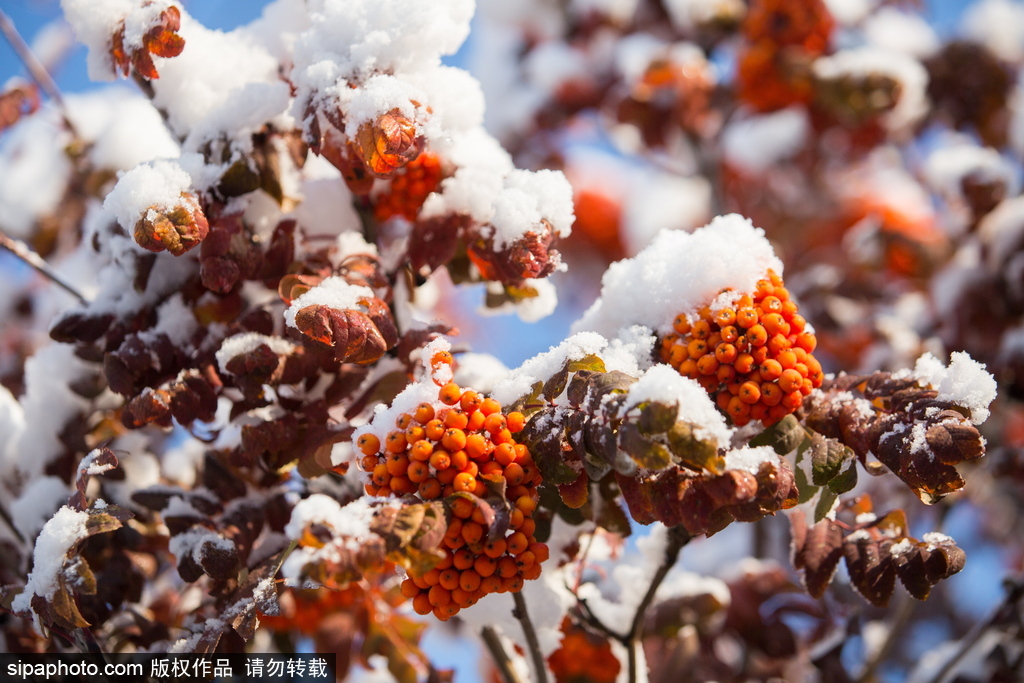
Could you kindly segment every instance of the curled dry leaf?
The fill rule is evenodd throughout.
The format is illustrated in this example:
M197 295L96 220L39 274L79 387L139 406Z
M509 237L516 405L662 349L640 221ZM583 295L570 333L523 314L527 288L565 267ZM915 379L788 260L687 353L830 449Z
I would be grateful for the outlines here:
M363 298L359 303L367 308L367 312L348 309L337 310L324 305L308 306L297 312L295 319L296 327L309 338L335 348L335 359L340 362L370 363L376 360L397 343L397 331L389 309L385 303L378 299Z
M496 248L493 237L477 236L467 241L467 253L473 263L479 270L483 279L510 284L519 284L525 279L537 279L545 277L554 272L561 263L560 253L553 248L555 234L549 222L543 219L540 224L515 241L500 249Z
M181 19L180 10L171 4L156 17L152 26L143 34L141 47L135 48L125 47L125 21L121 21L111 40L110 54L117 69L127 78L132 67L142 77L148 79L158 79L159 75L152 58L153 55L166 58L175 57L183 51L186 41L176 33L180 30Z
M134 228L134 238L141 247L153 252L168 251L176 256L180 256L202 242L209 233L209 225L197 198L193 194L181 193L181 203L170 209L153 206L138 220Z
M421 152L423 140L419 135L415 123L406 117L397 108L379 116L374 122L367 121L359 127L355 141L355 147L363 164L375 176L385 178L390 177L395 171L416 159Z

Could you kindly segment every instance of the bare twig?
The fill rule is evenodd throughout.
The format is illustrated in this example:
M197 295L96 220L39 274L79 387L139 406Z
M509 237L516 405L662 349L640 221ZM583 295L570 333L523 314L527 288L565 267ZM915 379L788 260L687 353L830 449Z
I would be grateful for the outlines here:
M950 675L989 629L1008 622L1018 614L1021 602L1024 598L1024 574L1004 580L1006 595L1000 604L987 619L976 624L974 628L960 642L960 646L954 655L948 659L935 675L931 678L929 683L941 683Z
M641 646L642 630L647 611L653 601L657 591L667 574L675 564L682 549L692 538L682 525L668 529L668 540L663 561L655 573L647 590L636 611L625 643L628 653L628 683L635 683L638 679L638 665L637 648Z
M856 680L857 683L868 683L875 679L878 667L884 663L899 641L901 635L905 634L905 628L913 614L917 601L904 594L902 600L890 622L887 636L881 645L866 664Z
M30 76L57 106L63 120L64 124L74 137L79 137L74 126L67 114L66 107L59 89L45 67L35 55L17 30L13 22L6 13L0 10L0 30L27 70Z
M81 293L54 271L48 263L28 246L19 240L11 238L0 229L0 248L6 249L43 275L76 297L81 303L85 304L89 302Z
M481 636L486 647L490 653L505 683L521 683L519 677L512 666L511 660L503 645L497 632L490 626L484 626L481 632Z
M547 671L537 635L527 610L526 603L520 592L515 592L513 596L515 603L513 614L521 623L527 642L527 646L536 674L536 683L547 683Z

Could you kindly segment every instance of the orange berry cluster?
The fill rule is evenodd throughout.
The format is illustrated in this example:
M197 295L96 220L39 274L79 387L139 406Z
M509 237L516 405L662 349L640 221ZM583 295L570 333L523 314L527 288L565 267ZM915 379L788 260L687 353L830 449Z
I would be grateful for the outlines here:
M401 414L381 445L380 438L367 432L358 438L357 446L364 455L360 466L371 475L364 489L373 496L414 495L426 501L444 499L450 514L443 545L444 557L436 566L422 573L412 571L400 587L404 596L411 599L416 612L446 620L491 592L519 592L526 580L538 578L549 551L545 544L536 542L534 513L541 476L526 445L516 443L511 435L523 429L526 418L519 412L503 414L498 402L450 382L440 387L438 398L446 407L438 410L430 403L421 403L413 412ZM492 534L481 500L491 490L486 482L500 484L503 478L509 510L508 529L505 534ZM452 362L449 352L438 352L431 363Z
M805 395L821 385L824 376L820 364L811 354L817 344L815 336L805 329L806 324L777 274L769 270L768 277L758 281L754 295L744 294L735 303L735 307L724 307L714 311L707 307L700 309L694 321L686 314L679 314L673 322L674 332L661 339L660 360L672 365L683 375L696 380L711 394L736 425L745 425L751 420L759 420L767 427L799 408Z
M414 221L428 195L436 190L442 179L441 164L438 155L428 152L423 152L414 160L408 163L391 181L390 188L375 198L374 213L378 222L383 222L395 216L401 216L410 221Z

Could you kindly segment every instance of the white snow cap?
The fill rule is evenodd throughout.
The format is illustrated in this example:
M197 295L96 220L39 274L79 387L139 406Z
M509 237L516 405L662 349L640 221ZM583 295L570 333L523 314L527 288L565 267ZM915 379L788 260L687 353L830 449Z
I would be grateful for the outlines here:
M67 554L86 534L87 513L64 506L46 523L36 540L33 552L33 567L23 592L16 596L12 603L12 609L17 612L31 610L31 599L36 594L48 599L56 592L58 585L58 575L62 572Z
M328 278L293 300L291 304L284 314L286 322L290 327L296 327L295 318L297 313L306 306L324 305L337 310L359 310L363 308L358 301L363 298L375 298L375 293L366 286L349 284L344 278L334 276Z
M262 345L266 345L275 353L282 355L290 354L296 351L298 347L293 343L280 337L265 335L253 332L234 335L223 340L219 349L216 353L216 358L220 371L225 374L230 374L226 367L227 363L234 357L250 352Z
M875 46L864 46L856 48L845 49L828 56L820 57L814 61L813 69L817 77L825 79L835 79L847 76L856 78L879 74L891 77L900 85L896 106L882 117L882 121L889 130L903 130L919 121L927 112L928 107L926 91L929 76L923 65L915 58L905 53L890 50Z
M696 381L681 375L669 365L659 364L650 368L629 388L624 409L628 411L645 402L659 402L669 405L675 403L677 407L677 419L694 425L696 435L699 439L713 441L720 447L727 446L731 438L732 430L727 427L724 417L707 393Z
M175 160L158 160L148 163L139 165L122 175L104 201L103 208L114 214L120 225L131 234L137 221L151 208L170 210L181 203L181 195L192 190L193 182L191 175Z
M936 149L928 158L925 167L925 175L929 183L937 190L949 196L958 196L962 194L961 181L970 174L974 174L984 181L1003 181L1014 195L1014 178L1012 165L993 148L963 142Z
M1002 59L1013 62L1024 58L1024 4L1010 0L982 0L971 4L965 10L962 21L963 31L966 37L987 47Z
M89 79L96 81L108 81L114 78L114 66L110 51L112 38L122 21L125 29L123 46L127 52L142 48L142 38L162 12L170 6L179 4L162 0L145 3L129 0L60 0L64 15L73 28L78 39L88 47L87 63Z
M770 113L750 116L733 120L724 131L722 143L725 159L731 164L748 172L756 174L764 173L782 160L790 158L804 145L810 130L810 123L805 109L801 107L791 107Z
M920 382L930 385L939 392L938 399L948 401L968 409L971 414L971 421L977 425L983 423L990 415L989 406L996 396L998 386L993 376L987 372L985 365L974 360L966 353L953 351L948 368L930 353L926 353L917 360L912 376Z
M648 247L635 257L612 264L602 279L601 296L573 327L574 331L592 330L609 337L616 337L620 331L634 325L641 325L658 332L669 330L676 314L694 312L700 307L709 304L725 290L732 290L737 296L754 291L757 281L764 278L770 268L781 276L783 267L761 229L754 227L750 220L737 214L715 217L708 225L693 232L670 231L659 234Z

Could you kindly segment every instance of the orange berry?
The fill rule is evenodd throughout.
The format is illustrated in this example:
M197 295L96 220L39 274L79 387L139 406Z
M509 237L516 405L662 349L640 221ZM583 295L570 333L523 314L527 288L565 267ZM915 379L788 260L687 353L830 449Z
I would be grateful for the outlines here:
M489 460L480 465L480 473L485 475L496 474L503 475L503 469L500 464L493 460Z
M537 503L531 496L524 495L517 498L515 504L518 509L522 511L525 516L529 516L536 509Z
M483 401L483 397L476 392L471 390L465 390L460 399L460 406L463 411L468 414L478 410Z
M750 344L755 347L760 347L767 343L768 339L768 335L763 325L757 324L753 324L747 331L745 337Z
M442 445L450 451L456 451L465 448L467 444L467 438L465 432L458 428L451 428L447 430L442 438Z
M525 516L522 510L518 508L513 508L510 513L509 525L511 529L516 529L520 528L525 518Z
M500 413L493 413L487 416L484 423L484 428L493 435L505 429L507 424L504 416Z
M465 437L465 443L464 447L466 452L469 457L475 460L480 460L486 457L493 446L483 434L473 433Z
M685 335L689 333L691 329L691 325L688 318L685 314L678 314L673 321L673 328L679 335Z
M430 466L439 471L448 469L451 463L451 459L448 452L443 450L437 450L432 453L429 459Z
M428 403L422 403L418 405L413 414L414 419L421 424L425 424L435 417L435 412L434 407Z
M779 361L774 359L766 359L759 367L759 369L762 379L770 381L777 379L782 373L783 369L784 369Z
M500 404L494 398L486 398L481 405L480 410L486 416L500 412L501 408Z
M425 434L427 438L436 441L440 441L446 429L443 421L437 418L434 418L426 423L425 428Z
M695 340L705 340L711 335L711 330L709 322L706 320L701 319L693 323L690 334Z
M538 563L542 563L548 560L549 556L549 547L544 543L535 543L530 544L528 548L535 556Z
M438 607L446 605L451 601L451 592L438 584L433 586L429 589L428 596L431 605Z
M446 411L443 420L445 427L449 429L464 429L467 427L469 419L466 413L459 408L453 408Z
M408 413L401 413L396 420L396 427L400 430L404 430L412 423L413 419L412 415Z
M458 475L459 471L450 466L446 469L440 470L435 475L437 479L442 486L445 486L453 484L455 477Z
M736 372L735 367L731 364L721 364L716 372L716 377L720 383L728 384L734 381L736 377Z
M475 475L465 472L461 472L454 478L453 485L457 492L474 492L476 485L476 480Z
M746 329L749 328L758 323L759 315L755 309L749 307L739 308L736 314L736 326Z
M389 453L385 460L386 467L390 475L395 476L404 475L408 469L409 463L409 457L403 452L401 453Z
M484 420L486 419L482 412L476 410L469 414L469 419L465 429L470 432L474 431L478 431L483 429Z
M408 445L408 443L405 437L404 431L395 430L388 433L385 439L385 448L387 452L394 453L405 451Z
M715 358L721 363L731 363L736 359L738 352L734 344L726 342L721 342L715 348Z
M525 551L529 546L529 542L526 535L521 531L516 531L507 538L507 551L512 555L518 555Z
M513 462L507 465L504 469L504 476L509 485L517 485L523 482L525 478L525 472L521 465Z
M759 302L759 307L766 312L782 312L782 302L780 297L772 295L767 296Z
M379 462L378 456L374 455L365 455L360 461L360 468L364 471L368 472L372 472L373 470Z
M497 574L502 578L507 578L515 575L518 571L518 567L514 558L509 556L503 556L498 559L498 563Z
M381 444L379 439L375 434L369 433L364 433L357 439L357 447L359 448L360 452L367 456L373 455L379 452Z
M535 580L540 577L542 570L540 563L536 563L532 566L522 571L522 578L525 580ZM522 586L521 584L517 590L521 590Z
M515 462L516 454L515 446L510 443L502 443L495 447L493 454L495 461L504 466L507 466Z
M407 444L411 445L424 438L425 436L425 431L423 427L417 424L412 424L406 428L404 432Z
M436 368L438 366L443 364L447 365L451 365L454 361L451 353L443 350L441 351L437 351L431 358L431 365Z
M465 590L460 587L452 590L452 602L463 608L473 605L475 601L471 592Z
M390 473L388 472L386 464L382 463L378 463L374 468L371 477L373 483L378 486L384 486L390 479Z
M521 569L531 566L536 562L536 558L533 552L528 549L516 556L517 566Z
M431 613L433 609L433 606L430 601L427 593L420 593L413 598L413 608L416 613L422 615L426 615Z
M407 476L401 475L403 476L393 476L389 483L390 487L395 494L412 494L417 490L417 486L410 481Z
M453 555L453 565L456 569L465 570L472 567L475 557L468 549L459 549Z
M816 347L817 341L815 335L807 332L803 332L797 336L795 343L797 346L803 349L808 353L813 352Z
M448 591L452 591L460 586L460 572L453 568L447 568L441 572L439 579L439 585Z
M475 478L479 472L479 465L475 462L471 461L467 461L466 465L458 471L460 474L465 473Z
M445 537L453 538L457 537L461 538L461 532L464 522L458 518L453 518L449 523L445 533Z
M536 528L536 521L530 517L526 517L523 522L518 531L522 532L526 536L528 541L532 541Z
M791 368L783 371L779 377L778 383L783 392L787 393L798 391L804 379L799 372Z
M413 444L410 448L408 454L411 461L415 461L426 462L431 456L434 449L434 442L424 439Z
M739 391L738 396L744 403L751 404L757 403L761 396L761 391L759 385L753 381L748 381L741 384Z
M409 465L406 474L410 481L418 484L424 481L431 475L427 463L419 460L413 460Z
M449 382L442 387L439 392L438 397L441 402L447 405L453 405L460 401L462 392L459 386L453 382Z
M750 405L742 400L739 396L732 396L730 399L726 409L727 413L735 420L745 417L749 414Z
M480 587L482 576L474 569L470 568L466 568L460 573L459 583L459 587L464 591L471 594L478 590Z
M493 593L499 591L503 580L498 576L492 575L482 578L480 590L485 593Z
M695 361L705 355L708 351L708 346L705 340L697 339L692 339L687 346L687 351L689 358Z
M451 468L460 472L464 470L468 465L469 461L467 452L464 450L459 450L450 454L450 464Z
M783 397L780 405L790 410L794 410L802 404L803 398L803 393L798 389L791 392L787 392Z
M754 357L749 353L741 353L737 355L736 360L732 363L737 373L744 374L749 373L752 369L754 365Z
M789 330L789 325L780 313L772 313L762 316L760 321L770 336L779 333L786 334Z
M507 428L514 434L524 430L526 419L522 412L516 411L512 411L506 416Z
M732 325L736 319L736 312L731 308L723 308L715 313L714 318L715 323L720 327L724 327Z
M777 405L781 400L783 396L783 392L779 385L773 382L764 382L761 386L761 402L767 406L770 407Z
M497 564L494 558L484 555L480 555L475 559L473 568L480 576L485 578L494 575L497 569Z
M479 543L483 538L483 524L479 524L473 521L467 521L462 526L462 538L469 544Z
M436 478L430 477L420 483L418 489L418 494L425 500L433 500L440 497L442 490L442 485Z
M507 545L505 539L501 538L489 540L484 544L484 553L490 558L495 559L501 556L505 553Z
M446 605L435 607L432 611L433 615L440 621L444 622L449 620L453 616L461 610L457 605L452 602L448 602Z
M460 519L467 519L471 517L476 507L472 502L466 498L460 497L451 501L450 506L453 516Z
M720 364L719 362L713 354L706 354L697 360L697 371L702 375L711 375L715 374Z

